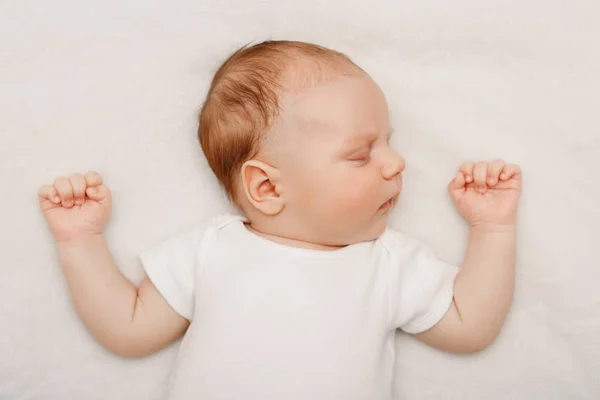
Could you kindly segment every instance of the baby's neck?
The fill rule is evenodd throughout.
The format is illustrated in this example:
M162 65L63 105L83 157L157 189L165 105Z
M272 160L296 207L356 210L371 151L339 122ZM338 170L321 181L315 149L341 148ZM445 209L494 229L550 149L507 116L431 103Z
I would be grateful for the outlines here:
M346 246L334 246L315 243L298 240L291 238L279 235L271 234L264 232L262 232L250 223L244 223L245 227L251 232L267 240L280 244L287 246L315 250L322 250L329 251L338 250L342 248Z

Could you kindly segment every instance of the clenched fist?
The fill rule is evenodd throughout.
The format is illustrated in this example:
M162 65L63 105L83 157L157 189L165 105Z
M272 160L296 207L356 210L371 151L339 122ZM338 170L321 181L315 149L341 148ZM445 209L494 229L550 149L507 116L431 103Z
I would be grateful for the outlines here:
M499 227L506 226L514 226L515 222L522 184L521 170L519 166L514 164L508 164L501 160L490 162L465 163L460 168L455 177L448 185L449 192L458 210L470 225Z
M110 216L111 210L111 195L109 189L103 184L101 176L95 172L89 172L85 174L73 174L69 178L63 177L57 178L52 185L45 185L40 188L39 193L40 206L46 220L57 242L66 242L83 238L89 235L101 234Z

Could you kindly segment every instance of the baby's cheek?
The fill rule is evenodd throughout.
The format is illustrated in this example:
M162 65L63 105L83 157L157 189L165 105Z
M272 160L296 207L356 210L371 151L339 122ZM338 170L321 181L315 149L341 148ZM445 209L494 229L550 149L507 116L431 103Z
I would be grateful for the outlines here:
M334 197L336 198L337 206L341 212L348 213L363 213L373 208L379 200L380 193L372 181L356 181L346 186L335 191Z

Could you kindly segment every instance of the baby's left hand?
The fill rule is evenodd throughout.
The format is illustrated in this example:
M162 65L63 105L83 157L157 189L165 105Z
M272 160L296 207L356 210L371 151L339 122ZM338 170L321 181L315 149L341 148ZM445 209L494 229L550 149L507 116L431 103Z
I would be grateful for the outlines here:
M449 192L458 210L471 226L493 227L514 226L516 218L517 209L521 191L521 170L519 166L514 164L507 164L501 160L497 160L490 163L484 162L466 163L461 166L456 176L448 185Z

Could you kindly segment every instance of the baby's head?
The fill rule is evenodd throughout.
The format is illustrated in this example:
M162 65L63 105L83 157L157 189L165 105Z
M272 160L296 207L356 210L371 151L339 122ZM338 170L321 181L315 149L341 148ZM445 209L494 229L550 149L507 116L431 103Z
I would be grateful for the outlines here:
M231 200L245 213L255 230L291 239L328 246L341 246L377 238L386 228L389 212L401 189L401 174L405 165L404 160L388 146L391 129L385 96L375 82L345 55L313 44L284 41L270 41L238 50L216 72L200 115L199 140L209 163Z

